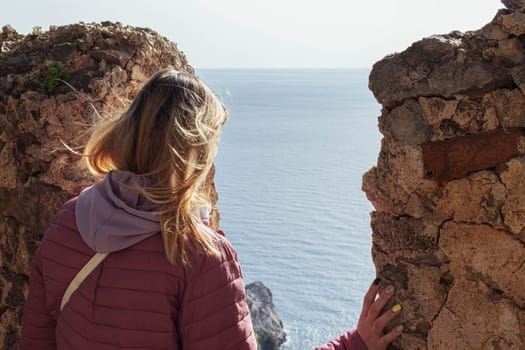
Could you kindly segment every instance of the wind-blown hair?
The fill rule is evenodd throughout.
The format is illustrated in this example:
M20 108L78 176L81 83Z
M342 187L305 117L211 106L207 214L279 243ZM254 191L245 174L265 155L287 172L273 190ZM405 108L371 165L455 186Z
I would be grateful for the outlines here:
M200 190L213 163L216 154L222 126L228 118L228 114L224 106L209 88L197 78L187 73L169 69L157 73L145 84L128 109L120 117L105 122L96 129L84 148L84 159L87 167L94 175L105 175L114 170L127 170L147 178L149 185L138 190L155 205L159 215L161 229L167 258L172 263L188 264L188 249L196 248L200 252L210 255L218 252L204 229L199 230L200 220L197 209L199 205L210 204L205 192Z

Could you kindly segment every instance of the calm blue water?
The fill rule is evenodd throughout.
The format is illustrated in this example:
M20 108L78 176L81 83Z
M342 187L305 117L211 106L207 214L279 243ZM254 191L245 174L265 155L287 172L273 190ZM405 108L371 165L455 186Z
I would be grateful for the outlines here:
M216 165L216 179L222 227L238 252L246 283L260 280L272 290L277 310L284 323L288 338L284 349L303 350L328 341L356 324L364 294L375 275L371 254L371 236L369 212L373 209L360 189L362 174L376 162L380 144L380 135L377 130L377 118L380 108L367 88L369 70L307 70L301 69L233 70L197 70L198 74L221 95L231 112L230 121L225 125Z

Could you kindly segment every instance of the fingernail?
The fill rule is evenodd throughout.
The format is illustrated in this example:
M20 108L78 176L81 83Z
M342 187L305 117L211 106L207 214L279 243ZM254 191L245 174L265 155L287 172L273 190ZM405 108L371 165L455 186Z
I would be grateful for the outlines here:
M388 286L385 290L385 291L387 294L391 294L394 290L394 287L390 285L391 286Z
M377 286L378 285L380 284L381 280L380 278L376 278L373 282L373 284Z
M401 325L396 327L396 331L400 333L403 331L403 326Z
M402 308L400 304L395 304L397 305L393 306L392 311L395 313L399 312L399 310L400 312Z

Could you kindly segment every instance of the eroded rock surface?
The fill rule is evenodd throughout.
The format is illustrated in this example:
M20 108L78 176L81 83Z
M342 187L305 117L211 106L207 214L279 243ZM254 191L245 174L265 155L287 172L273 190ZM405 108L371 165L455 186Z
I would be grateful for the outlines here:
M525 2L520 0L503 0L506 9L500 10L489 24L476 31L433 36L415 43L402 53L389 56L374 65L369 86L383 107L378 126L384 136L377 165L363 176L363 189L375 208L372 218L374 262L379 276L396 286L396 299L404 308L397 322L405 325L405 333L391 345L390 349L525 349L525 250Z

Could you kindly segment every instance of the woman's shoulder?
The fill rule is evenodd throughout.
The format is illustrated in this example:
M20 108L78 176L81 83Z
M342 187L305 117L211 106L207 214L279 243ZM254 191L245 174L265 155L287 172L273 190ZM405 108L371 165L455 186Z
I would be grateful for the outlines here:
M223 231L219 229L213 229L208 226L206 226L207 233L217 249L219 255L211 256L212 260L217 260L218 262L222 261L227 260L237 259L237 254L236 250Z
M40 246L53 246L55 250L60 250L61 248L70 249L74 249L83 255L92 253L92 251L83 241L78 231L76 224L75 213L76 197L74 197L61 206L51 220L46 230L43 235Z
M50 221L50 225L57 225L72 230L76 230L75 208L78 197L74 197L69 200L60 207Z
M234 271L240 270L237 253L234 247L227 238L223 235L222 231L218 232L210 229L211 238L216 248L216 254L209 255L198 252L193 252L190 256L190 260L188 275L215 275L219 274L226 275L230 274Z

